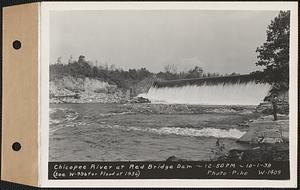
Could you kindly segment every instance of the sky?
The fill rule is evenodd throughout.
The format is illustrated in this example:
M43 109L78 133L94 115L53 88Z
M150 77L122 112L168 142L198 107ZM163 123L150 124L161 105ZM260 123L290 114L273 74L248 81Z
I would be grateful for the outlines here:
M59 56L63 62L67 63L71 55L75 61L80 55L84 55L88 61L100 64L114 65L118 68L126 70L130 68L140 68L145 67L152 72L156 72L163 71L165 65L173 64L176 65L178 71L185 71L195 66L199 66L203 68L205 72L217 72L221 74L236 72L241 74L245 74L259 69L255 64L257 57L256 48L261 45L266 41L266 31L267 27L279 12L277 11L235 11L191 10L101 10L97 11L52 11L50 15L50 64L54 64Z

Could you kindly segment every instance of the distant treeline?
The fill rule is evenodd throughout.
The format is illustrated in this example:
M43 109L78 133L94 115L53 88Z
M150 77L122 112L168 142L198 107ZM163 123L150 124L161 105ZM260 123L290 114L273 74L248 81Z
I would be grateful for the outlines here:
M164 67L164 71L157 73L153 73L145 68L137 69L130 69L127 71L117 68L113 65L100 65L94 66L92 62L86 61L84 56L79 56L79 59L76 61L70 61L66 64L62 63L60 58L58 58L56 63L50 65L50 81L56 79L62 78L69 75L78 78L82 78L87 77L101 79L106 81L111 84L115 84L121 88L131 88L135 84L151 76L155 76L160 79L163 80L189 79L190 78L213 77L219 76L238 75L238 73L234 73L223 75L218 74L220 73L205 73L201 67L197 66L185 72L177 72L177 69L175 65L168 65Z
M152 75L146 68L137 69L129 69L129 71L125 71L121 69L117 69L113 66L107 67L109 66L92 66L92 62L86 61L84 56L80 56L78 61L70 61L66 64L61 63L60 59L54 64L50 65L50 81L59 78L70 75L76 78L82 78L86 77L95 78L106 81L111 84L115 84L121 88L130 88L133 84L146 78Z

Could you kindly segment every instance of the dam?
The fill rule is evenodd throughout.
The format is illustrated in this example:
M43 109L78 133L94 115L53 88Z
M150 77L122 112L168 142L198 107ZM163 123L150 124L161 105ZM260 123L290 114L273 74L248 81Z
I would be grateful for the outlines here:
M158 81L154 82L148 92L143 94L140 94L137 96L149 99L153 103L178 104L188 104L211 105L257 105L262 102L266 95L268 94L271 87L268 83L257 83L254 75L247 74L249 75L240 75L216 77L209 77L186 79L176 80Z

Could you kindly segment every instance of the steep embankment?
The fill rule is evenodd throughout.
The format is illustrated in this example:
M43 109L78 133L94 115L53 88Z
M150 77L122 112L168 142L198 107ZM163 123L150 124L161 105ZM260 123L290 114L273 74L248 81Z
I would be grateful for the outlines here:
M49 85L50 103L118 103L123 102L128 100L130 95L129 90L119 88L115 85L112 85L105 81L100 79L92 79L87 77L81 78L75 78L71 76L65 76L62 78L57 78L50 81Z

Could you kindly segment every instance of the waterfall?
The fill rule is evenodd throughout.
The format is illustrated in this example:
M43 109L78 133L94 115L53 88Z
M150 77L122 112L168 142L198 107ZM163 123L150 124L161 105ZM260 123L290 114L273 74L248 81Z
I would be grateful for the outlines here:
M147 93L138 95L139 97L143 97L149 99L153 103L180 104L189 104L212 105L257 105L262 102L264 98L268 93L270 89L270 85L260 83L258 84L253 81L249 81L241 83L215 83L217 84L204 83L200 85L195 85L173 86L152 86Z

